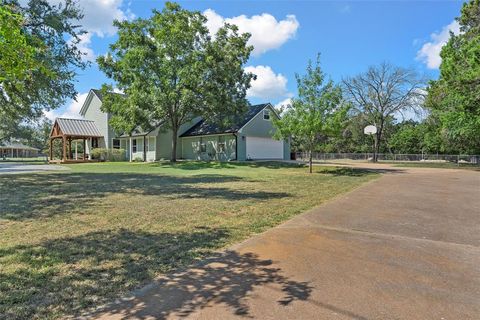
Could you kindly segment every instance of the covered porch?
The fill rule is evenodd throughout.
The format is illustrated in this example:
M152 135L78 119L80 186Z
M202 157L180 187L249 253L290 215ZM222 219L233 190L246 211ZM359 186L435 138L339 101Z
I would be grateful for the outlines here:
M97 148L99 139L103 138L93 121L76 119L57 118L53 126L50 134L49 153L49 163L73 163L93 161L89 153L93 148ZM61 140L61 145L60 156L55 159L55 154L54 145L57 140Z

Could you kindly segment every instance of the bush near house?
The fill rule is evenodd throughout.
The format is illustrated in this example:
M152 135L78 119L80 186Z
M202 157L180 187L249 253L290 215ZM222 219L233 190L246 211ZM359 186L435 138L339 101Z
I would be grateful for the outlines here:
M123 149L118 149L98 148L94 148L91 153L92 159L98 159L102 161L124 161L126 160L125 155L125 150Z

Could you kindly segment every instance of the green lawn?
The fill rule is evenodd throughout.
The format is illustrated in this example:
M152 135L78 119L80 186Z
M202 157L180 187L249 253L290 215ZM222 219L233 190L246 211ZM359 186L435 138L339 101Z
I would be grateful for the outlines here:
M184 162L179 164L105 163L71 165L68 172L0 176L0 293L0 317L9 319L56 318L82 313L149 282L157 276L234 243L274 226L303 211L350 190L379 175L359 170L315 167L315 174L309 175L306 168L269 163L214 163Z

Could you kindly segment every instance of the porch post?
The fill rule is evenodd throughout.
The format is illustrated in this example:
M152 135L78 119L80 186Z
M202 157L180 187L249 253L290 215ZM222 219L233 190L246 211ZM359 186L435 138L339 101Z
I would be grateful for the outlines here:
M145 163L147 160L146 145L146 136L144 136L143 139L143 157L145 159L143 159Z
M132 138L130 135L130 138L129 143L130 141L129 150L129 161L132 162L133 158L132 160L133 147L132 142Z
M66 161L66 148L67 144L66 141L66 137L64 136L62 136L62 160L65 161Z
M78 160L78 140L75 140L75 160Z
M83 138L83 161L86 161L86 140L87 139Z
M70 136L68 139L68 158L71 159L72 157L72 139Z
M52 148L53 142L53 138L50 138L49 153L50 157L50 161L54 160L53 159L53 146Z

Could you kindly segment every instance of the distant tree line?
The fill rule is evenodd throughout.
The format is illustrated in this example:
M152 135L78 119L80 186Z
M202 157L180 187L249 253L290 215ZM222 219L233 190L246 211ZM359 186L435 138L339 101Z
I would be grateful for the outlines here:
M330 134L325 135L312 146L305 144L303 137L290 130L293 140L293 151L306 151L351 153L362 152L389 153L431 153L454 154L480 154L480 0L471 0L463 5L460 17L456 18L460 25L460 34L456 35L452 34L448 42L441 50L442 61L438 80L428 82L411 69L406 69L385 63L370 67L367 71L356 76L343 79L341 85L341 101L331 112L348 109L340 130L330 130ZM296 123L298 132L304 132L308 123L297 117L295 122L290 118L289 123ZM288 111L297 109L299 100L294 98L292 104L284 107L286 114L290 117L296 112ZM375 125L378 131L373 137L365 135L363 131L366 125ZM320 95L321 90L310 82L309 94ZM307 103L313 111L318 105L315 99L308 99ZM338 101L338 95L329 97L330 101ZM299 97L305 91L299 85Z

